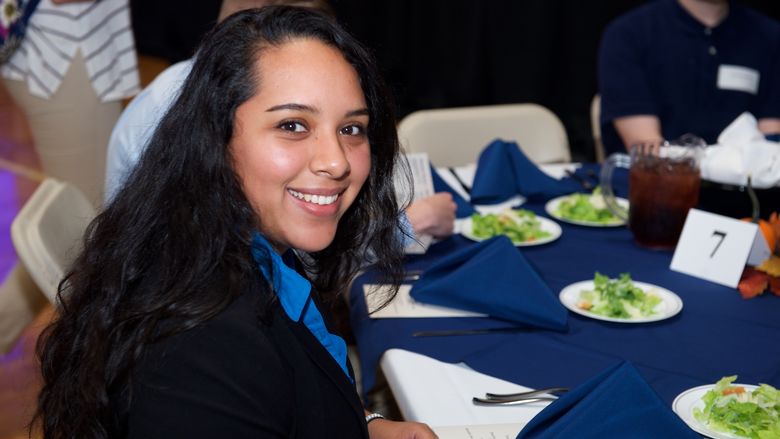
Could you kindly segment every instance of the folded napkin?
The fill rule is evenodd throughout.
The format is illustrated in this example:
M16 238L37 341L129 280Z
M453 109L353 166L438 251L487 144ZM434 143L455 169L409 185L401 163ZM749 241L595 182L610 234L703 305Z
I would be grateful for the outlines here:
M523 195L530 199L542 200L578 191L579 187L574 181L568 179L558 180L547 175L526 157L515 142L507 142L497 139L486 147L480 155L471 194L471 200L473 204L495 204L503 201L517 194Z
M621 362L562 396L546 408L530 421L518 435L516 439L569 438L613 438L622 437L655 439L656 438L700 438L700 436L688 427L660 398L629 362Z
M745 185L747 181L747 175L751 176L753 186L759 188L767 188L780 185L780 143L767 140L759 130L757 121L752 114L745 112L732 122L721 134L718 138L718 144L707 147L701 164L701 174L704 179L718 182L739 185Z
M443 258L424 272L414 285L410 293L413 298L420 302L477 312L521 324L555 330L567 330L567 312L553 293L506 236L500 236L463 248Z
M434 192L448 192L452 194L453 200L457 204L456 217L459 218L469 217L476 212L472 205L467 201L456 191L451 188L441 177L433 166L431 166L431 170Z

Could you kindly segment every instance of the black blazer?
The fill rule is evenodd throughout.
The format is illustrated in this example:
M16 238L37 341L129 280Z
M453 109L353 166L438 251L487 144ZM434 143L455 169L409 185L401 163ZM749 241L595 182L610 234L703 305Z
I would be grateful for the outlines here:
M327 351L303 324L291 321L277 303L270 324L260 323L256 317L253 295L243 294L213 319L194 329L171 337L148 347L134 375L131 404L126 418L121 422L126 428L128 438L138 439L207 438L368 438L363 409L355 388Z

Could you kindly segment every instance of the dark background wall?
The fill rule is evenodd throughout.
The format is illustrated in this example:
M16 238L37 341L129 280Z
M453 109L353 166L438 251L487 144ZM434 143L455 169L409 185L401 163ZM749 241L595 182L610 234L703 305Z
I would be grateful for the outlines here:
M613 18L646 2L638 0L330 0L339 21L374 52L396 96L400 117L418 109L505 103L533 102L546 106L559 116L566 127L574 160L592 160L594 156L589 114L591 100L596 92L596 55L602 31ZM133 20L139 52L176 61L190 57L202 36L214 24L221 0L177 1L131 0ZM780 0L741 0L741 4L751 7L780 20Z

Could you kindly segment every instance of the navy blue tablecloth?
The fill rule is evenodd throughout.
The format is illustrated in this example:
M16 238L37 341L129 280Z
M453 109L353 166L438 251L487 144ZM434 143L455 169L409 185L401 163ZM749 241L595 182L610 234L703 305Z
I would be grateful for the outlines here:
M723 376L737 374L742 383L766 383L780 387L780 298L769 294L745 301L736 290L669 270L673 251L654 251L637 246L626 228L594 228L561 223L563 230L561 238L549 244L519 249L556 294L568 284L593 278L595 270L613 277L628 271L634 280L650 283L669 289L681 297L684 307L678 316L654 323L634 324L605 322L570 313L569 330L563 333L539 329L510 333L414 338L411 333L422 330L461 329L509 326L506 322L488 318L371 319L367 315L362 285L370 280L370 272L355 282L351 292L351 322L359 350L364 389L372 389L381 353L392 348L400 348L424 354L446 362L464 362L477 371L533 388L556 386L575 387L612 365L624 360L630 361L664 401L670 404L676 395L691 387L714 382ZM450 252L471 242L457 234L432 246L426 255L409 257L409 269L423 269ZM546 217L542 203L523 205Z

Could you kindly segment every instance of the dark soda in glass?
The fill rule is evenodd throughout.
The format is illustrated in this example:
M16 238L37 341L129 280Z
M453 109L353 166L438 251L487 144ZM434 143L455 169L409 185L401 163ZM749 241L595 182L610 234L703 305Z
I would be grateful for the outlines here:
M697 205L700 187L700 173L695 161L691 160L678 161L660 157L645 157L632 164L629 174L629 227L637 243L646 247L660 249L669 249L676 245L688 213L689 209Z

